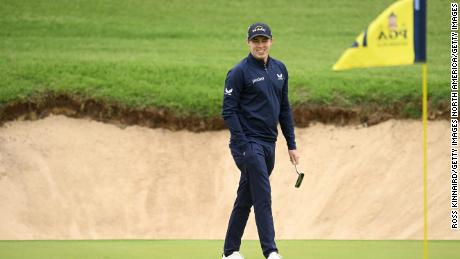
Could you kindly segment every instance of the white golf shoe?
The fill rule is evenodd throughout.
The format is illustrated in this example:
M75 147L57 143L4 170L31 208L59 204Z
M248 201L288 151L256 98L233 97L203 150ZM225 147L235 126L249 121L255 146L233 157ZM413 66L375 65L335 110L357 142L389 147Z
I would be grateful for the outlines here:
M244 259L244 257L237 251L234 252L230 255L227 257L226 258L224 254L222 257L222 259Z
M268 257L267 259L281 259L282 257L276 252L271 252Z

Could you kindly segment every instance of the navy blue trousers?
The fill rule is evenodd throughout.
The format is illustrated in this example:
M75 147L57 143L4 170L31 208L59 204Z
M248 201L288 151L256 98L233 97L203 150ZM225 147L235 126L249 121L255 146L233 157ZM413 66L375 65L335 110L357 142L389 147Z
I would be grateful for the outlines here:
M264 256L267 257L272 251L278 251L275 242L275 235L271 205L271 188L269 178L274 166L275 154L275 144L261 144L250 141L250 150L244 152L240 150L234 145L230 143L230 149L236 164L240 170L241 174L237 195L229 221L224 246L224 253L227 257L234 251L239 251L243 234L250 212L252 206L254 206L255 217L260 243Z

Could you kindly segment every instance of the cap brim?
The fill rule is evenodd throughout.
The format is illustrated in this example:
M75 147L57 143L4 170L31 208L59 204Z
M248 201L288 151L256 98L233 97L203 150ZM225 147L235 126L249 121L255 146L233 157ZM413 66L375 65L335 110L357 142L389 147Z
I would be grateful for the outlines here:
M272 37L266 34L257 34L253 35L249 38L247 39L250 40L258 36L263 36L267 38L271 39Z

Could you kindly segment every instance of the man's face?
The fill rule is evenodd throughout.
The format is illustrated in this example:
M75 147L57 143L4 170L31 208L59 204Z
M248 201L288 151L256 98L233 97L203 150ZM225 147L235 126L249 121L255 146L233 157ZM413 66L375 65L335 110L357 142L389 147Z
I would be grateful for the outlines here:
M250 49L251 54L257 59L266 61L268 57L270 48L272 44L272 40L266 37L262 36L257 36L247 42Z

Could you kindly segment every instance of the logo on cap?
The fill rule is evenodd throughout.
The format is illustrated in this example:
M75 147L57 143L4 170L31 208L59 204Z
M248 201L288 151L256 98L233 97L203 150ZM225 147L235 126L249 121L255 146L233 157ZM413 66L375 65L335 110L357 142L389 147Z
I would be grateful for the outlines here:
M264 27L263 29L263 27L259 25L260 26L256 26L252 31L253 32L261 31L265 32L266 31Z

